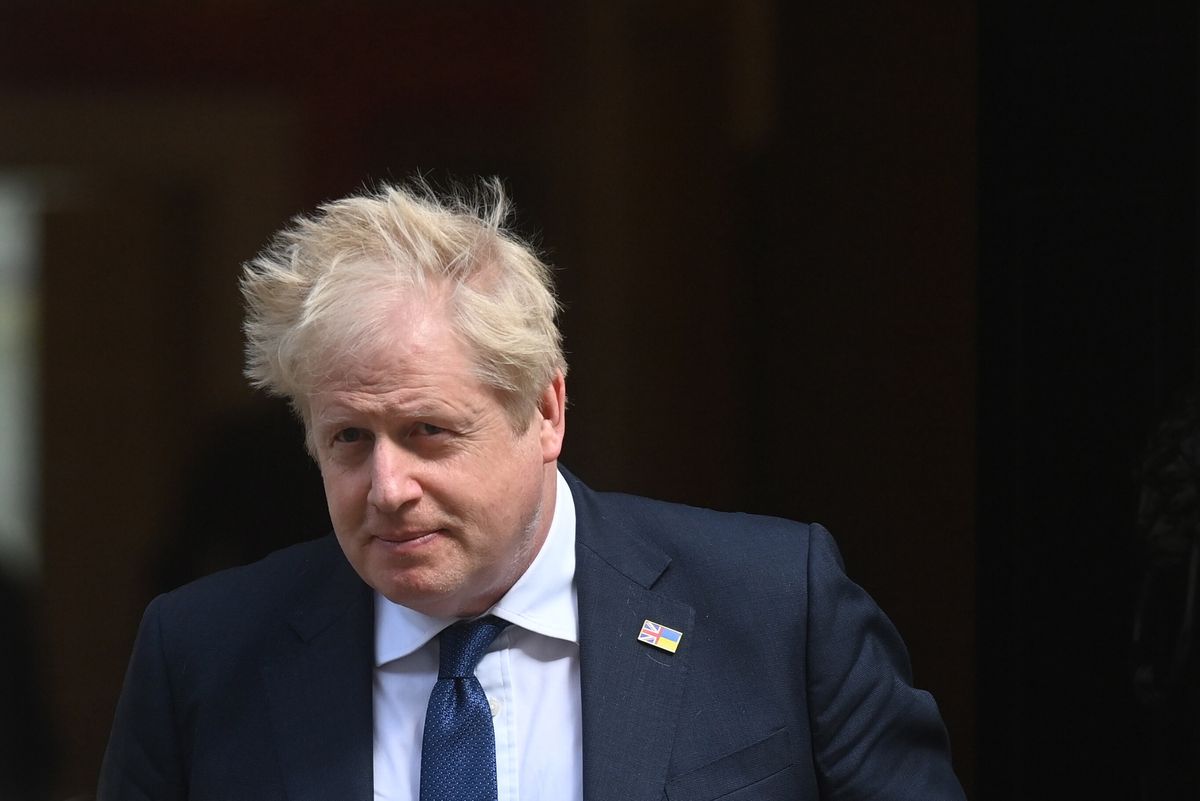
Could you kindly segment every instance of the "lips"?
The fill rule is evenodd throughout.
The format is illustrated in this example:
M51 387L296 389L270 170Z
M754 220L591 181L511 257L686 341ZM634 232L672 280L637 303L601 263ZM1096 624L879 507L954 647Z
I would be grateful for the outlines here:
M420 530L412 530L373 535L373 539L385 544L396 545L402 545L420 540L442 532L442 529L424 529Z

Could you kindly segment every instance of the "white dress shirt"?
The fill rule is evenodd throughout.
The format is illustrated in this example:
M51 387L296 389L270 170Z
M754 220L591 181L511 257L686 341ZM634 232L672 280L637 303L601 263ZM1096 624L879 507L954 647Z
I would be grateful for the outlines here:
M510 622L482 658L475 672L492 707L497 755L498 801L582 801L582 775L578 605L575 584L575 508L569 488L560 473L557 477L555 508L547 537L530 567L488 613ZM374 739L374 796L377 801L418 801L423 728L429 696L438 674L437 634L455 620L432 618L389 601L376 593L375 664L373 691Z

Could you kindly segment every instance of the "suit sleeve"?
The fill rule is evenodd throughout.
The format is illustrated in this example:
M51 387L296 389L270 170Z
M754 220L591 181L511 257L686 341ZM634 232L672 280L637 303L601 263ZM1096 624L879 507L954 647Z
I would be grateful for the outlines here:
M960 801L965 798L951 765L946 733L932 696L913 687L907 652L895 628L866 592L847 578L833 538L820 526L812 526L807 578L809 587L807 668L811 731L823 801Z
M100 773L97 801L182 801L187 795L183 779L184 774L162 632L161 616L164 599L160 596L146 610L139 630L119 701L109 742Z

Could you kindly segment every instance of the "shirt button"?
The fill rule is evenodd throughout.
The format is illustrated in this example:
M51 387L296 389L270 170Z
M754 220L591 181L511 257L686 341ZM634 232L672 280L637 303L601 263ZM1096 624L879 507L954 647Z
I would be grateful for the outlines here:
M501 702L489 696L488 699L488 703L492 717L496 717L500 713L502 706Z

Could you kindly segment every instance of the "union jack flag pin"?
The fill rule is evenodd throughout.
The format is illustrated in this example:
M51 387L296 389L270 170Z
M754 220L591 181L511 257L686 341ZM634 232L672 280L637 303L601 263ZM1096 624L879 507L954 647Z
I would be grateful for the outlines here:
M646 619L638 635L638 641L646 643L671 653L675 653L682 637L682 632Z

